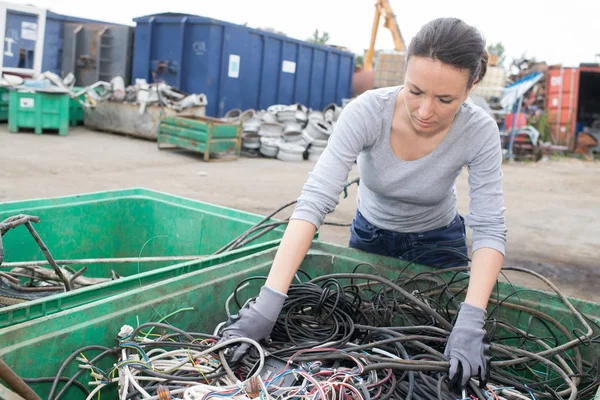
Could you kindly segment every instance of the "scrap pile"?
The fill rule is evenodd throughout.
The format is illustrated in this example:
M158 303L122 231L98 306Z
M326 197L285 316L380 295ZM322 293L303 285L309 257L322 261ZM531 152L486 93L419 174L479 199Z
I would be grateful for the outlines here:
M20 214L6 219L0 223L0 267L4 260L4 249L2 245L2 237L10 230L22 226L26 227L42 252L51 268L45 268L35 264L37 262L25 263L6 272L0 271L0 307L9 306L67 291L94 285L111 280L110 278L87 278L82 275L88 270L85 266L77 271L67 265L59 266L63 262L57 262L32 224L41 222L38 217ZM113 273L113 279L118 279L117 275Z
M42 238L33 225L40 222L40 217L20 214L8 218L0 222L0 289L0 308L19 304L56 294L91 286L121 278L114 270L109 270L105 265L115 263L139 263L145 261L169 261L173 262L194 260L203 257L199 255L189 255L165 257L133 257L78 259L56 260ZM34 260L15 262L4 262L6 254L3 245L2 238L10 231L14 229L20 230L25 228L31 235L33 240L44 255L45 261ZM254 241L287 221L270 222L270 218L279 210L262 220L235 238L224 247L214 254L218 254L240 248ZM88 278L83 275L89 270L85 264L91 265L102 264L102 272L110 277L100 278Z
M152 398L196 400L223 397L247 400L255 398L367 399L526 399L590 399L600 383L597 352L599 326L577 310L553 285L540 275L523 269L508 268L531 274L550 286L557 294L548 294L548 304L558 300L566 313L560 320L533 307L526 300L528 290L492 294L485 327L491 341L490 377L486 383L473 378L464 390L458 392L448 378L449 363L443 351L468 283L464 268L413 274L403 271L392 281L379 275L359 272L377 272L377 268L369 264L358 264L352 273L341 273L312 278L301 272L288 292L288 297L270 338L259 343L243 338L220 343L217 335L182 331L174 326L158 323L146 323L134 328L125 325L119 333L116 347L89 346L77 350L65 361L54 379L49 399L56 400L83 374L90 374L93 389L78 384L89 400L100 391L117 391L120 399ZM258 277L242 281L226 302L226 310L232 301L242 308L240 298L249 281L265 279ZM239 361L233 362L227 357L233 347L243 343L250 344L250 351ZM66 367L75 360L79 362L78 374L70 378L61 376ZM111 367L102 369L98 366L103 358L119 359Z
M264 110L257 111L253 110L242 111L238 109L231 110L225 115L226 119L239 121L243 124L242 147L245 156L254 157L261 156L287 161L301 161L307 159L314 161L318 159L326 147L329 138L342 109L335 104L330 104L322 110L314 110L300 104L292 105L273 105Z
M110 82L110 90L99 96L99 99L106 100L136 104L140 106L139 114L143 114L147 106L159 106L168 108L178 112L191 107L207 106L207 100L206 95L202 94L186 94L170 86L163 82L149 84L145 79L136 79L135 84L125 87L122 78L116 77Z
M125 86L124 78L117 76L109 82L99 81L91 85L81 88L75 86L75 77L71 72L63 78L51 72L47 71L27 79L15 75L5 74L0 80L0 86L21 90L55 92L60 93L68 93L72 99L76 99L85 107L94 107L97 102L107 101L140 104L140 115L144 112L145 108L150 105L158 105L172 109L178 112L191 107L200 106L206 106L208 100L204 94L186 94L162 82L149 84L143 79L137 79L134 85Z

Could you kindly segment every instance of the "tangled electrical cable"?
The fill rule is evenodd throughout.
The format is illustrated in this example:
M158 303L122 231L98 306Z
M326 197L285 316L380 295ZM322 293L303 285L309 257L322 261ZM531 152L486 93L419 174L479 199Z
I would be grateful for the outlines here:
M269 339L259 343L243 338L218 343L219 336L202 333L185 332L169 325L153 323L121 328L117 347L89 346L75 351L63 364L54 378L37 378L53 381L48 399L57 400L87 371L96 382L92 392L79 385L89 399L108 386L118 386L118 399L168 399L205 400L215 397L229 397L245 400L255 398L336 400L439 399L591 399L600 384L597 348L600 341L600 326L577 310L553 284L535 272L513 267L504 268L530 274L547 284L568 314L557 319L533 307L526 299L529 290L495 291L491 297L486 326L492 345L492 357L489 382L484 386L472 378L463 394L458 395L450 390L447 374L449 363L442 353L469 279L463 267L410 275L404 269L393 281L385 278L371 264L359 264L353 272L325 275L312 279L305 273L297 274L298 283L291 284L287 299ZM238 363L228 363L227 350L243 342L251 344L250 351ZM228 314L234 301L241 308L241 293L250 281L265 277L251 277L240 282L225 304ZM66 366L75 359L80 362L78 374L70 378L63 376ZM97 361L106 356L118 357L118 361L109 369L100 369ZM99 355L89 360L82 353L100 350ZM538 299L551 293L535 292ZM359 272L368 266L371 274ZM157 327L162 333L151 333Z
M278 208L253 226L218 250L213 254L220 254L226 251L231 251L242 247L261 237L280 226L285 225L289 222L289 218L279 221L269 222L271 218L272 218L280 212L296 204L296 199ZM348 195L347 190L351 185L360 183L360 178L356 178L344 184L343 189L345 199ZM340 223L325 221L324 225L341 226L350 226L350 224Z

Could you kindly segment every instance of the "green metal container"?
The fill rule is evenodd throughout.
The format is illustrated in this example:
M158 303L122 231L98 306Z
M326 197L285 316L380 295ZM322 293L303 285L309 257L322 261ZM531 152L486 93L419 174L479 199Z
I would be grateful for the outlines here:
M9 131L15 133L19 132L22 128L34 129L35 134L41 134L45 131L50 130L58 130L59 135L63 136L67 135L69 126L69 102L70 98L67 93L57 92L52 92L11 90L10 95L9 124Z
M187 256L211 256L218 250L264 218L258 215L145 189L129 189L55 198L12 202L0 204L0 221L20 213L40 217L40 222L33 225L55 260L65 260L99 258ZM166 268L182 261L141 261L136 262L88 263L84 264L88 269L84 276L90 278L110 278L113 271L123 278L66 293L61 293L40 299L0 308L0 327L9 326L48 315L186 273L195 269L186 267ZM7 263L14 262L46 260L44 255L25 226L19 226L6 233L2 239L5 256L0 271L8 271L12 269ZM208 266L277 245L285 228L278 227L242 248L241 252L226 254L229 258L214 257L198 267ZM84 265L71 265L76 270Z
M4 122L8 121L9 115L9 110L10 96L9 89L5 87L0 87L0 122Z
M208 261L197 261L185 263L187 267L194 265L195 271L89 304L55 314L37 321L32 321L0 330L0 357L18 374L26 378L41 378L55 375L63 361L74 351L86 345L114 346L116 335L123 325L137 326L142 323L164 321L184 330L211 333L216 325L226 319L225 301L242 279L251 276L266 276L272 264L277 249L270 249L208 268L200 267ZM300 268L313 277L329 273L352 272L360 265L359 272L375 273L394 279L403 268L415 274L432 269L417 265L409 265L398 259L379 256L348 248L314 241ZM514 289L520 290L519 295L509 299L508 303L540 308L543 304L543 311L558 320L570 331L580 327L559 298L555 295L500 283L492 296L513 293ZM570 299L573 305L597 323L600 317L600 307L596 304L576 299ZM244 302L248 296L255 295L263 281L253 280L249 288L240 291L240 301ZM518 311L506 308L510 318L516 323L527 327L528 319ZM48 396L50 384L40 383L31 385L42 397ZM72 387L68 399L79 399L83 395ZM70 365L63 375L70 376L76 372L76 365ZM81 376L81 383L89 381L89 376ZM591 352L583 356L591 361ZM193 306L193 311L180 311Z
M194 117L168 116L162 115L158 128L158 134L157 139L158 147L162 148L165 144L202 153L206 162L213 156L218 153L225 154L227 157L219 157L220 160L227 159L238 159L241 147L241 124L208 117Z
M70 126L76 126L84 124L84 120L85 114L83 105L75 98L69 98L69 122ZM73 87L73 91L78 92L83 88L77 87ZM85 95L82 95L78 98L83 101Z

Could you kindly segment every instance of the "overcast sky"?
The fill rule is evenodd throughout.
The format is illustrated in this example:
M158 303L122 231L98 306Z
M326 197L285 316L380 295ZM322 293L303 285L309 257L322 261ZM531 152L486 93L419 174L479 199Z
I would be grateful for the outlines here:
M599 62L600 58L595 56L600 52L600 0L571 0L567 1L539 0L509 0L499 1L463 0L389 0L405 40L409 42L423 24L437 17L452 16L461 18L480 29L489 43L502 42L506 49L508 60L523 54L553 64L562 63L566 66L577 66L581 62ZM355 53L362 54L369 44L374 11L373 0L162 0L131 1L125 0L18 0L11 2L31 5L70 15L133 25L133 17L164 12L175 12L195 14L258 28L270 27L291 37L304 40L310 37L315 28L329 32L330 43L347 47ZM381 50L394 49L390 31L380 27L376 48Z

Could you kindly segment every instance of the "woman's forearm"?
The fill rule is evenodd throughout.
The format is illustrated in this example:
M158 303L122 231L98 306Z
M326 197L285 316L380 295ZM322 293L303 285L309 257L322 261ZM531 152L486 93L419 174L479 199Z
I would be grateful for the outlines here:
M278 249L271 269L266 282L266 286L286 294L293 279L307 253L317 229L314 225L306 221L300 220L291 220L288 224L281 242Z
M504 258L503 254L496 250L489 248L480 248L473 253L470 274L469 285L465 301L467 303L482 308L486 308L491 294L503 264Z

